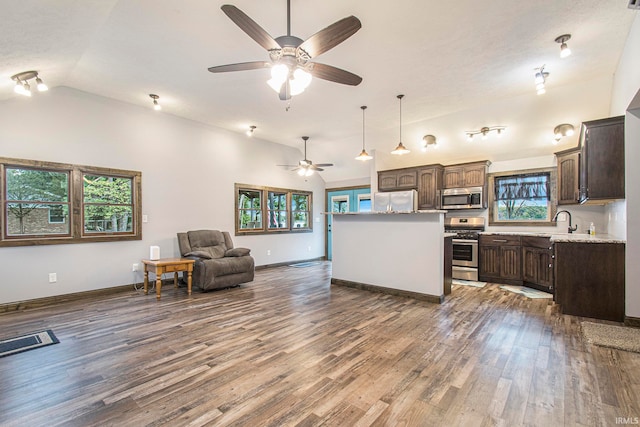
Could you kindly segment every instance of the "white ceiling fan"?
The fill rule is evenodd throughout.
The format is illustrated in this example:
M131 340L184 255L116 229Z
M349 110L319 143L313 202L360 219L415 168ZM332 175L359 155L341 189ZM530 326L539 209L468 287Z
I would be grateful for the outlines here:
M299 161L297 165L278 165L276 166L288 167L292 167L291 171L297 171L298 175L303 176L308 176L312 175L315 171L319 172L325 170L322 168L333 166L333 163L322 163L314 164L311 160L307 159L307 142L309 138L308 136L301 136L304 141L304 159Z

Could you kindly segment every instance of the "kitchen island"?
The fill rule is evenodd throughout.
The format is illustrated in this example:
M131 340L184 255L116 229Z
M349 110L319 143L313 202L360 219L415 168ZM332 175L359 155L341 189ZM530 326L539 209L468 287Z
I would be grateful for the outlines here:
M412 212L327 213L333 215L332 230L332 284L411 297L440 304L444 299L444 210L429 210Z

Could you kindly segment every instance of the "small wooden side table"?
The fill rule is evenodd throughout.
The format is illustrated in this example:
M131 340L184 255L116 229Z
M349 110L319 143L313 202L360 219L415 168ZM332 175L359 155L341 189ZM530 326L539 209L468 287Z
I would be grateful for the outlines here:
M192 287L192 273L195 260L183 258L163 258L165 259L153 260L142 260L144 267L144 294L148 295L148 278L149 272L154 272L156 279L156 296L159 301L161 297L162 275L164 273L174 272L174 286L178 288L178 272L186 271L188 274L187 287L188 295L191 295Z

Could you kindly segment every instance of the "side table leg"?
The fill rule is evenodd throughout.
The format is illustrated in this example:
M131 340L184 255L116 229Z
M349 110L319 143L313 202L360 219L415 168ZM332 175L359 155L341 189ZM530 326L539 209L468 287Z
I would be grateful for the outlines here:
M177 288L178 288L178 272L174 272L174 287Z
M148 293L148 272L147 267L145 264L144 277L144 294L147 295Z
M161 272L157 272L156 275L156 292L157 300L160 300L161 298L161 294L162 278L162 274Z
M187 288L188 286L188 295L191 295L192 291L192 272L190 269L188 272Z

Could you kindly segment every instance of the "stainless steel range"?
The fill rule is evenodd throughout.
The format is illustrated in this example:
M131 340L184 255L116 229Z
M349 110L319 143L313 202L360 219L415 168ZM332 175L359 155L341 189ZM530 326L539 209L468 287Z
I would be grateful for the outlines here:
M478 248L479 232L484 231L485 227L485 219L482 217L454 217L450 218L445 218L445 232L457 233L452 240L453 251L452 270L452 278L478 281Z

